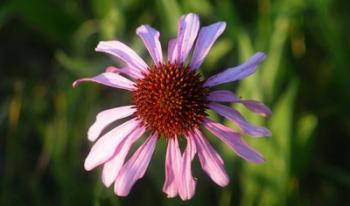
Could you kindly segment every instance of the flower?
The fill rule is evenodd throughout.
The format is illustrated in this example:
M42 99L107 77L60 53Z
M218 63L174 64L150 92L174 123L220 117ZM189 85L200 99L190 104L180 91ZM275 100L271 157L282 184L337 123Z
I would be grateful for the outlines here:
M218 186L226 186L229 182L229 178L224 168L223 160L200 131L201 125L227 145L239 156L254 163L260 163L264 161L263 156L246 144L240 133L244 133L254 137L270 136L271 132L265 128L248 123L245 119L237 110L221 103L240 103L251 111L263 116L270 116L271 110L260 102L252 100L244 100L227 90L211 91L214 86L242 79L254 73L257 67L266 57L264 53L258 52L241 65L227 69L205 80L201 79L198 70L216 39L222 34L226 26L225 22L219 22L200 28L199 17L195 14L191 13L181 17L179 21L177 38L171 39L168 44L168 52L167 61L163 60L161 45L159 39L160 33L149 25L143 25L137 28L136 33L144 43L153 61L153 65L148 65L129 47L118 41L103 41L98 44L96 51L107 53L116 57L124 63L124 68L108 67L105 72L94 77L77 80L72 84L75 86L82 82L91 81L111 87L128 90L132 93L132 105L114 108L100 112L88 132L88 139L96 142L91 149L85 161L84 166L86 170L91 170L103 164L102 177L103 183L108 187L114 183L114 191L119 196L127 196L135 182L144 176L155 148L157 140L164 138L167 142L165 166L165 181L162 190L170 197L180 196L184 201L193 197L195 191L196 181L191 172L191 163L197 153L202 168ZM240 128L240 132L209 119L206 114L207 109L215 111L220 115L232 121ZM131 147L145 133L150 134L143 143L126 162L126 157ZM128 121L103 134L102 133L111 123L129 116ZM178 138L186 139L186 148L182 152L179 146ZM185 64L194 43L191 63Z

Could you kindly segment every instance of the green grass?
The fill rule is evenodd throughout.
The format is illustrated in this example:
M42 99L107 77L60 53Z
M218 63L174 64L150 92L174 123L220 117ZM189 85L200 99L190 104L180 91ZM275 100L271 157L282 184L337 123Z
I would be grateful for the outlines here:
M87 1L67 0L34 0L29 3L23 0L7 0L0 4L0 205L189 205L264 205L350 205L350 109L350 69L346 62L350 59L349 12L350 2L343 0L282 0L222 1L206 0L152 0L147 2L139 0L91 0ZM202 26L218 21L227 21L227 29L216 43L200 71L207 77L226 68L239 64L257 51L264 51L269 55L256 74L239 82L222 86L243 97L261 100L271 107L273 114L267 121L238 107L248 120L272 129L273 136L265 139L256 139L245 137L249 143L263 153L267 160L265 164L255 165L238 158L225 146L209 135L210 140L225 160L225 166L231 179L229 186L220 188L208 178L200 168L197 159L193 166L194 174L198 179L196 194L192 200L183 203L179 198L168 199L161 190L164 178L165 141L160 141L145 177L137 183L129 196L125 198L114 196L113 189L104 187L100 179L100 170L84 172L83 163L91 145L86 138L86 131L93 122L98 111L127 104L130 97L127 92L112 89L89 83L74 89L70 86L75 79L100 73L107 65L119 65L108 56L93 51L99 40L117 39L133 47L141 56L150 61L146 50L135 34L135 29L141 24L149 24L159 29L164 51L168 39L175 36L178 17L187 12L194 12L200 14Z

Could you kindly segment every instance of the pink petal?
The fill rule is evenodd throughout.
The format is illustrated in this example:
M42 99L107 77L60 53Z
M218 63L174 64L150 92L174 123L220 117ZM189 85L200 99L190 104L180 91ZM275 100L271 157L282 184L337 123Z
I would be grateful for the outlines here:
M224 167L224 163L221 157L203 136L199 130L195 128L195 132L193 134L193 138L195 141L197 148L199 158L201 165L203 169L210 177L214 182L220 186L224 187L225 186L229 183L229 178L226 172Z
M178 39L174 38L170 40L169 39L168 46L168 61L171 63L175 63L175 62L177 59L178 58L177 54L177 50L176 45L177 40Z
M165 179L163 187L163 192L165 192L166 193L168 198L170 198L175 197L178 193L178 178L180 173L181 161L181 153L178 142L177 137L175 137L169 139L167 148L165 166Z
M210 92L207 98L207 100L217 102L235 102L240 101L240 98L230 91L226 90L219 90L211 92Z
M139 72L141 71L130 68L126 67L122 67L124 68L119 69L119 72L127 75L132 78L138 80L136 79L140 79L144 77L144 74L143 74Z
M256 163L260 163L264 162L264 159L261 154L260 154L255 150L246 144L244 140L241 138L239 134L235 132L231 129L221 124L213 122L212 120L206 118L203 122L205 127L213 134L230 147L239 156L249 161L255 162Z
M113 66L110 66L106 68L105 71L107 73L115 73L119 74L120 73L120 69Z
M204 86L208 87L212 87L221 84L238 80L246 77L252 74L256 71L257 64L261 63L266 57L266 55L265 54L261 52L257 52L257 53L241 65L231 68L226 69L226 70L207 79L207 80L204 84Z
M245 133L254 137L271 136L271 131L266 128L258 126L248 123L242 115L237 111L233 108L215 103L211 103L207 106L219 114L232 121L236 123Z
M113 183L117 176L122 166L123 165L127 154L134 142L138 140L145 131L145 127L141 127L137 128L127 137L125 139L117 148L115 152L113 157L107 162L104 165L102 173L102 180L104 184L108 187Z
M140 72L136 70L137 71L127 68L128 67L119 68L112 66L110 66L105 69L105 72L121 74L125 74L134 79L139 79L143 77L143 76Z
M122 106L124 107L119 107L102 111L96 116L96 120L90 128L89 127L88 134L88 139L91 141L95 141L104 129L113 122L118 120L129 116L133 114L136 110L137 109L133 108L135 106Z
M176 47L177 51L177 57L176 62L181 64L185 61L190 51L197 36L200 25L199 18L196 14L191 13L180 17L180 18L178 26L178 35Z
M273 113L272 112L267 106L262 103L258 101L252 100L243 100L232 92L227 90L218 90L216 91L210 92L208 96L207 95L207 100L215 102L227 102L242 103L245 107L254 112L265 117L269 116Z
M127 196L129 193L132 187L138 179L142 178L144 175L148 166L155 148L156 143L158 138L158 134L154 134L147 138L145 142L141 145L133 155L123 166L115 182L114 189L115 193L120 196Z
M137 128L140 124L141 123L134 118L115 128L105 134L94 144L85 160L84 166L87 171L91 170L101 164L102 164L110 159L113 155L116 149L121 142L136 128Z
M208 53L210 49L216 40L223 32L225 30L226 24L225 22L218 22L205 27L202 27L199 33L194 50L192 60L190 67L194 70L197 70L201 65Z
M150 54L155 64L157 65L163 62L162 52L161 45L159 40L159 36L160 36L159 32L150 26L148 25L143 25L139 27L138 27L136 31L137 35L141 38Z
M133 82L122 76L116 73L108 72L104 72L106 73L103 73L94 77L88 78L84 78L77 80L74 82L73 83L73 87L75 87L79 85L80 83L85 82L94 82L102 84L108 86L116 88L124 89L132 91L133 90L135 90L134 82Z
M191 136L187 137L187 146L184 153L182 160L180 175L179 180L180 187L178 188L179 194L182 200L188 200L192 198L195 192L196 182L192 175L191 166L192 161L196 152L196 146L191 137L189 137Z
M273 113L272 112L267 106L262 103L258 101L252 100L241 100L240 102L247 108L252 111L265 117L269 116Z
M126 64L128 68L132 69L137 70L140 72L148 73L148 66L136 53L129 47L121 42L117 41L100 41L98 45L95 50L100 52L104 52L112 55L115 56L120 59Z

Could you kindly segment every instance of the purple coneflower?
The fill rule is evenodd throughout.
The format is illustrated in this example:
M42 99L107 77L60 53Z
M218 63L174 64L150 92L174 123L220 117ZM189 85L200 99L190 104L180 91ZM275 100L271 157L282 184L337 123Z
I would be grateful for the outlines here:
M127 196L135 182L144 176L158 140L163 137L167 142L167 147L165 165L165 179L163 190L169 198L179 195L182 200L191 199L195 192L196 180L192 175L191 168L191 163L197 153L202 168L217 185L226 186L229 182L229 177L224 168L224 163L221 157L209 143L199 129L201 125L231 148L238 156L255 163L260 163L264 161L262 155L248 145L241 136L241 132L254 137L270 136L271 132L265 128L248 123L245 119L237 110L221 103L237 103L242 104L248 109L262 116L267 116L271 114L270 109L260 102L252 100L244 100L227 90L210 91L214 86L242 79L254 73L258 64L262 62L266 57L264 53L258 52L241 65L227 69L205 80L201 79L198 70L216 39L221 35L225 28L225 22L219 22L200 28L199 16L191 13L181 17L178 24L178 32L177 37L169 41L167 60L164 61L158 31L148 25L143 25L136 29L136 33L144 43L154 63L149 66L129 47L118 41L103 41L98 44L96 51L108 53L118 58L126 65L122 68L108 67L104 73L94 77L81 79L74 82L73 87L82 82L91 81L115 88L129 90L132 95L132 104L103 111L98 114L94 123L89 129L87 138L91 141L96 141L86 159L84 165L86 170L91 170L98 166L103 164L102 181L108 187L114 183L114 191L118 196ZM208 119L206 112L209 109L232 121L240 128L240 132ZM126 157L131 147L145 132L149 135L142 144L127 161ZM129 120L105 133L101 134L111 123L129 116ZM179 146L179 138L187 139L187 143L183 152ZM194 43L195 44L190 63L185 63Z

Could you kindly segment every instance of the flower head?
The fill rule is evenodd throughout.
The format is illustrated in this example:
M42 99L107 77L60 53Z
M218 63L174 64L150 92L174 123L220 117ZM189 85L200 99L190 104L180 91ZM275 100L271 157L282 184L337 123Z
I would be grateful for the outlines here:
M125 68L108 67L104 73L94 77L81 79L74 82L73 86L86 81L91 81L115 88L129 90L132 95L131 101L132 105L114 108L100 112L88 132L88 139L96 142L93 146L85 161L85 170L91 170L98 166L103 164L102 177L103 183L108 187L114 183L114 190L117 195L122 196L128 195L134 183L144 175L152 156L158 139L165 138L167 142L165 169L165 179L163 190L170 198L178 195L184 200L191 199L195 191L196 181L191 172L191 162L197 154L203 169L215 183L221 186L227 186L229 178L224 168L224 163L222 159L200 131L201 125L231 148L237 155L249 161L260 163L264 161L262 155L247 145L241 136L241 132L254 137L271 136L269 129L248 123L238 111L231 107L221 104L226 102L243 104L247 109L266 117L272 113L266 106L259 102L252 100L244 100L227 90L211 91L214 86L242 79L254 73L258 64L265 60L265 53L259 52L240 65L226 70L207 79L203 80L199 74L198 70L216 39L221 35L227 25L223 22L219 22L200 28L198 15L190 13L181 17L179 21L177 37L169 41L167 60L163 59L162 50L159 38L159 32L148 25L142 25L135 31L145 45L153 60L153 64L148 65L129 47L118 41L103 41L98 44L96 51L108 53L123 61ZM240 132L210 120L205 113L209 109L215 111L220 115L232 121L240 128ZM125 159L131 147L145 133L149 134L144 142L128 160ZM101 134L111 123L127 117L131 119L105 133ZM187 140L186 148L181 152L178 141L179 137ZM185 63L191 50L195 43L190 64Z

